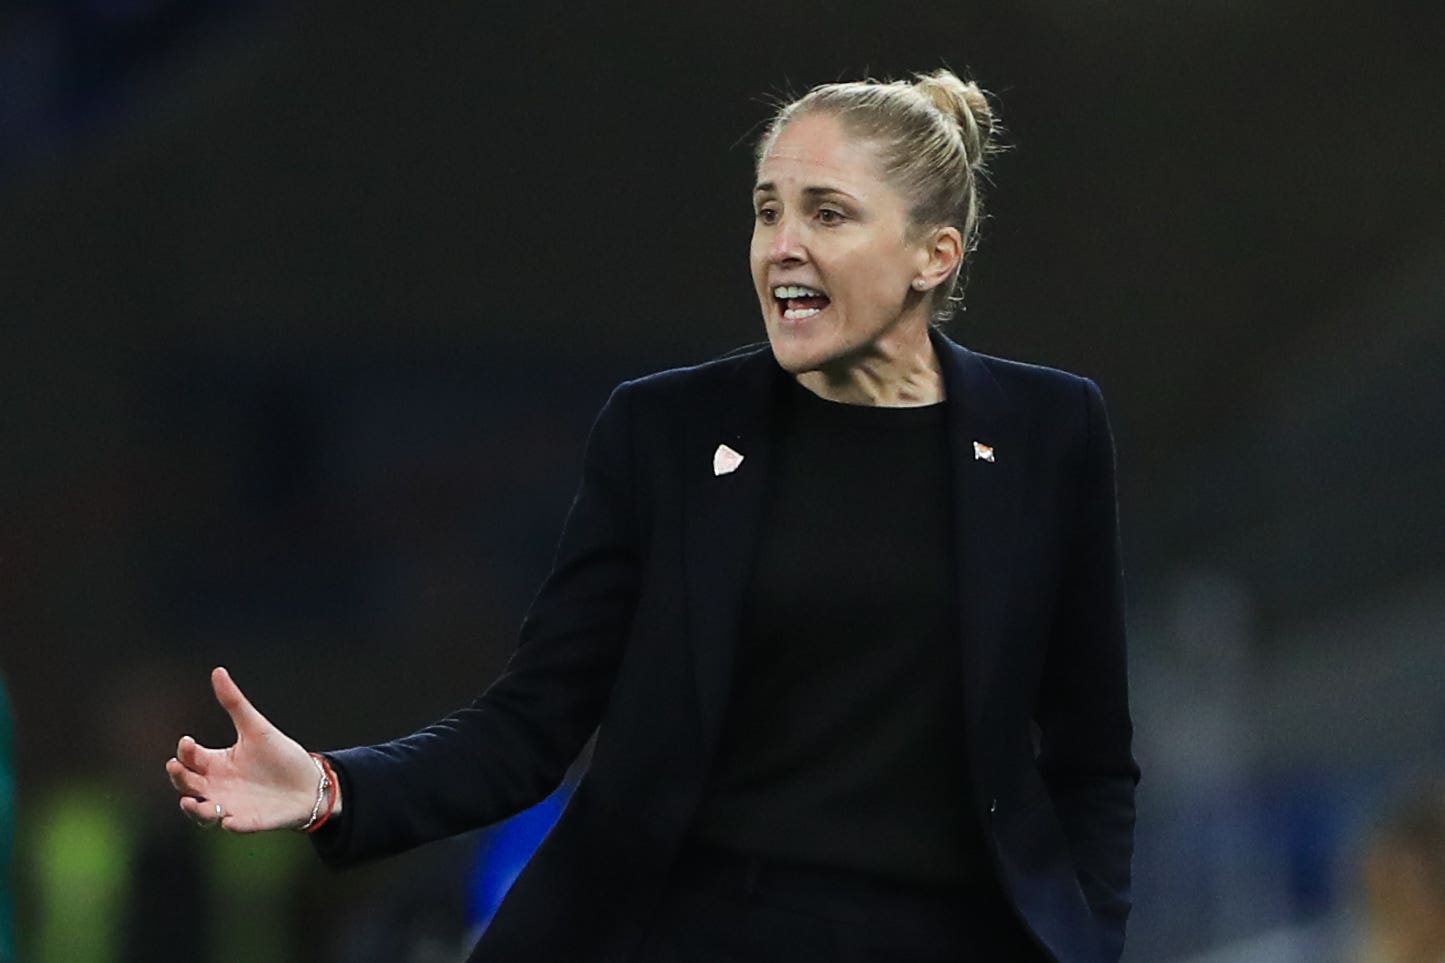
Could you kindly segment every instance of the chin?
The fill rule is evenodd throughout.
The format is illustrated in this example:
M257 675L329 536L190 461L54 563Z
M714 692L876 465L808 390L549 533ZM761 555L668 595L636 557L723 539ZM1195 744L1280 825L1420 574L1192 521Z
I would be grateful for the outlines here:
M813 332L805 336L777 329L769 325L767 332L771 348L778 363L784 370L794 375L821 370L840 364L845 364L858 353L856 348L837 336L836 332L826 330Z
M787 372L794 375L816 370L825 366L833 357L825 346L801 343L796 339L779 336L770 330L769 342L777 363Z

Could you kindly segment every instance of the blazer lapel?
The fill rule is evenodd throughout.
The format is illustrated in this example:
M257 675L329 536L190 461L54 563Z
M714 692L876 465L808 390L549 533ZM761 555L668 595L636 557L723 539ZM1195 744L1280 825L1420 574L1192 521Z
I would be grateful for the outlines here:
M960 639L964 653L966 709L971 733L975 733L999 652L1012 565L1023 457L1026 447L1022 426L1011 410L1007 396L979 357L934 330L933 339L943 372L952 452L954 528Z
M685 527L687 604L705 758L712 757L729 692L744 593L752 569L765 503L764 498L771 454L772 420L784 374L768 350L746 359L737 374L741 384L719 393L724 406L692 421L686 433L685 463L687 502ZM715 455L723 444L742 457L733 470L715 473Z

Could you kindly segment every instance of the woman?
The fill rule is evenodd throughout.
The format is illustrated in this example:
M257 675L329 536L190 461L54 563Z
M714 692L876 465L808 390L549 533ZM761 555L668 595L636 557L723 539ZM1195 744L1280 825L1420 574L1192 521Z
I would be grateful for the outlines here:
M759 145L751 266L769 345L619 386L597 418L553 571L533 604L506 672L472 705L402 740L313 757L262 718L220 668L212 682L238 733L230 750L206 750L185 737L167 767L188 815L239 832L326 824L313 837L323 858L336 865L387 854L504 818L546 795L595 729L599 733L587 777L474 951L472 960L1117 960L1127 912L1136 766L1131 757L1111 439L1098 389L1075 375L976 355L948 341L931 325L951 309L981 216L978 187L994 120L980 90L944 70L909 83L826 84L780 110Z

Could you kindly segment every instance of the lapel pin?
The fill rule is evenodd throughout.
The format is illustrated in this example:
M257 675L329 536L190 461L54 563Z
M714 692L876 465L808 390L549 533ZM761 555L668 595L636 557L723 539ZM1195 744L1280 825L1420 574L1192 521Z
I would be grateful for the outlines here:
M995 458L993 446L986 445L974 440L973 445L974 457L976 461L982 461L990 463L995 463Z
M734 472L743 461L744 456L725 444L718 446L713 457L713 469L715 477Z

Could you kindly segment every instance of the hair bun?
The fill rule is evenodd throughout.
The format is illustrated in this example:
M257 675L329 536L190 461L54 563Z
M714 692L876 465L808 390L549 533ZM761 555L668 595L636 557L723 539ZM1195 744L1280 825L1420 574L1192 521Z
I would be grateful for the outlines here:
M996 150L993 142L996 126L996 118L985 91L973 82L965 82L948 69L938 69L932 73L915 75L914 89L945 116L956 123L961 135L970 168L976 171L983 169L989 156Z

